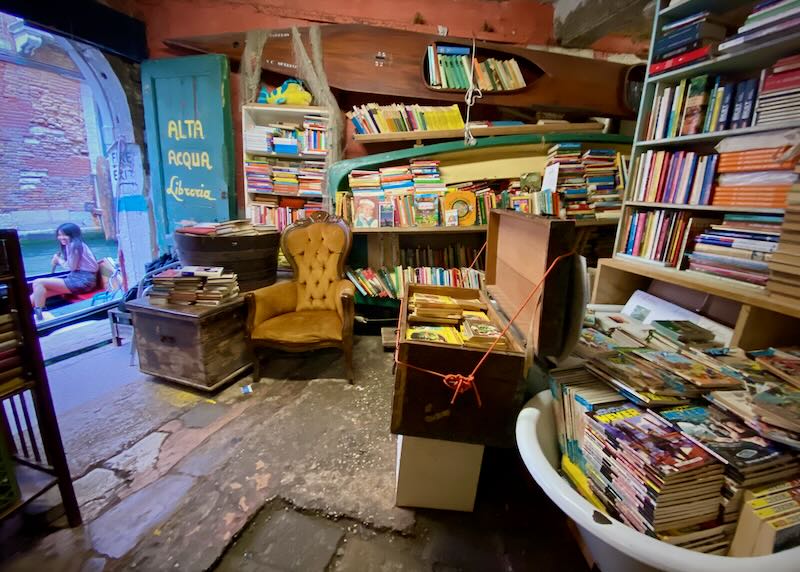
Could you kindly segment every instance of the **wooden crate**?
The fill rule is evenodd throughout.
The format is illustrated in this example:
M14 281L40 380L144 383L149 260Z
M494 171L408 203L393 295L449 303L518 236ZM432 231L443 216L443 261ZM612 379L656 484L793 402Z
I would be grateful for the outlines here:
M139 367L142 372L204 390L214 390L237 377L250 367L253 359L245 342L246 307L242 298L213 307L168 305L164 306L154 306L146 298L126 304L133 317L135 338L139 359Z
M525 374L533 356L560 355L583 316L572 301L575 265L568 259L557 265L546 281L543 294L534 298L509 332L509 348L491 352L474 378L483 404L479 406L473 392L462 394L451 404L453 392L436 376L400 364L396 370L391 432L403 435L498 446L513 446L516 416L523 403ZM506 324L552 261L575 248L574 222L535 217L509 211L493 211L490 220L487 256L486 291L438 286L408 285L401 308L398 357L401 363L443 373L469 374L484 354L484 350L406 339L408 301L415 292L438 294L464 299L481 299L489 305L488 313L496 324Z

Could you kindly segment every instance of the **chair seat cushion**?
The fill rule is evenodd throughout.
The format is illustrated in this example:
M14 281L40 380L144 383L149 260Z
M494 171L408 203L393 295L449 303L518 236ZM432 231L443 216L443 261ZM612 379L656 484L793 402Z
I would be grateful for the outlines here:
M342 323L336 311L330 310L301 310L280 315L269 319L258 325L253 331L251 336L253 340L265 341L289 344L307 344L330 341L342 341Z

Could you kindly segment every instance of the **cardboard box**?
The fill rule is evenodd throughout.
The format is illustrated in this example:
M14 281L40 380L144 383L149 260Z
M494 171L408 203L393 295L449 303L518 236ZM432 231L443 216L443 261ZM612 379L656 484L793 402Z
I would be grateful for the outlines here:
M399 435L397 441L396 486L396 505L404 507L429 508L469 512L473 511L479 478L484 446L479 445Z

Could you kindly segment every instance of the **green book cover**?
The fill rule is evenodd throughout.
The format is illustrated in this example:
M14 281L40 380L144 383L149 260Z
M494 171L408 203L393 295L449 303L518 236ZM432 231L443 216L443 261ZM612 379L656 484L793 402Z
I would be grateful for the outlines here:
M702 75L690 79L685 99L684 111L681 126L679 130L679 135L689 135L699 133L708 101L708 75Z

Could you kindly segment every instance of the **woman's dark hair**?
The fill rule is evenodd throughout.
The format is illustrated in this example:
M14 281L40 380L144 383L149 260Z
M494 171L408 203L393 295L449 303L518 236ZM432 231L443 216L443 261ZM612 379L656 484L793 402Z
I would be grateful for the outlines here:
M61 255L66 261L68 257L68 250L76 252L80 254L83 248L82 234L79 226L73 223L68 222L60 225L56 231L56 237L60 232L67 236L70 240L68 246L60 245Z

